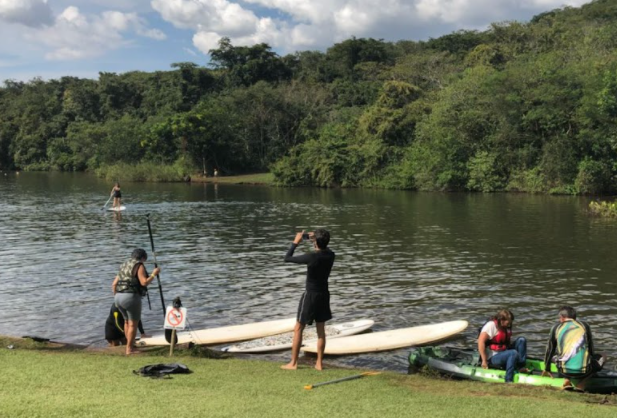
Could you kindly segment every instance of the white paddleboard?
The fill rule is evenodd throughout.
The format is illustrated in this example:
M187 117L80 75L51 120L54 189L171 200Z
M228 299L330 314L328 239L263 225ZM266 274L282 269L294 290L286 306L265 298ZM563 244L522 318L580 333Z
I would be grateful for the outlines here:
M111 211L122 211L126 209L127 208L123 205L119 207L110 207L106 210Z
M248 324L181 332L177 334L179 344L192 342L199 345L212 345L228 343L258 338L291 331L294 327L296 323L296 317L285 319L253 323ZM156 346L169 345L165 338L164 334L163 334L139 340L135 345L142 346Z
M221 351L247 353L260 353L288 349L292 347L293 335L292 331L287 333L279 334L253 340L230 346L223 347ZM330 325L326 325L325 330L328 343L331 339L358 334L369 329L374 324L373 320L366 319ZM315 327L305 328L303 335L303 343L306 344L317 340L317 333Z
M327 341L325 354L337 355L352 354L383 351L431 343L450 337L465 330L468 326L468 322L463 320L455 321L377 332L362 335L350 336ZM317 351L317 344L314 342L301 347L302 351L314 353Z

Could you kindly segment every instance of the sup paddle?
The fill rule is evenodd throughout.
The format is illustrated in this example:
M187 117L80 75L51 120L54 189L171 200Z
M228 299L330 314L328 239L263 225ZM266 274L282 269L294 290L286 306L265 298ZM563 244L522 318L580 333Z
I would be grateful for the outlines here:
M304 386L304 389L311 390L314 388L321 386L352 380L361 378L365 376L369 376L376 375L380 374L380 372L365 372L360 374L346 377L325 382L319 383L312 385L308 385Z
M113 195L110 195L109 199L107 200L102 209L103 210L104 210L110 201L112 199Z
M151 228L151 224L149 214L146 215L148 229L154 261L155 268L158 267L152 232ZM163 292L159 274L156 274L157 281L160 294L164 318L166 314L166 306L164 300ZM168 329L165 329L165 337L167 342L171 343L172 337L172 330ZM174 337L175 343L177 343L177 337Z

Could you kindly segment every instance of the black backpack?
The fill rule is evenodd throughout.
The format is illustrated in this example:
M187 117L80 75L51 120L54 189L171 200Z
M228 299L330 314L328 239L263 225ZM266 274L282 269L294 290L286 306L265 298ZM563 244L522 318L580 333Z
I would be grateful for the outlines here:
M162 364L148 365L143 367L138 370L134 370L133 373L137 375L145 377L158 378L171 378L170 374L188 374L192 372L187 366L179 363L173 363L169 364Z

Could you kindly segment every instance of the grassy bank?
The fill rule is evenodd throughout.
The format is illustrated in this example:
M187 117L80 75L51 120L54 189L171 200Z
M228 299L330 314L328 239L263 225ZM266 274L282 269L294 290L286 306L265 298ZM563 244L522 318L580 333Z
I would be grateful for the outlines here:
M191 182L212 183L237 184L250 184L269 185L273 184L274 176L270 173L262 173L231 176L206 177L199 174L195 174L195 168L180 160L173 164L158 164L150 162L144 162L133 165L125 164L119 164L102 167L95 170L96 175L111 182L117 181L122 182L185 182L189 177Z
M158 164L150 162L143 162L132 165L123 163L101 167L95 170L95 174L100 177L112 182L118 181L123 182L127 181L132 182L182 182L192 169L181 162L176 163L172 165Z
M229 184L242 184L265 185L272 185L274 181L274 177L272 173L259 173L255 174L232 176L205 177L197 175L191 176L191 181L196 182L218 183Z
M196 351L180 350L173 359L164 357L168 350L157 350L127 358L121 355L122 350L91 351L39 343L30 343L0 338L0 364L4 365L0 378L0 416L15 417L114 417L132 415L148 417L196 416L219 417L398 417L474 417L495 415L505 417L569 415L579 417L613 417L617 415L616 397L571 393L550 389L449 380L433 376L387 373L309 390L304 389L305 385L357 374L358 370L328 369L318 373L308 364L296 371L282 371L277 363L223 358L219 359L196 357ZM172 379L151 379L136 376L131 372L145 365L164 362L182 362L194 372L189 375L174 375ZM5 348L12 343L14 349Z

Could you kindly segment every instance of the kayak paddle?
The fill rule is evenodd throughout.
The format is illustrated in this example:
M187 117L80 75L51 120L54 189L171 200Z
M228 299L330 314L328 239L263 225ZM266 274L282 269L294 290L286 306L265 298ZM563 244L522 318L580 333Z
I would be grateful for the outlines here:
M109 199L107 201L104 205L102 209L103 210L104 210L110 201L112 199L113 195L110 195Z
M311 390L314 388L321 386L352 380L364 377L364 376L368 376L377 375L381 373L379 372L365 372L360 374L346 377L325 382L319 383L312 385L308 385L304 386L304 389Z

